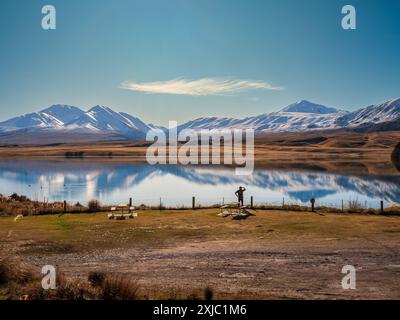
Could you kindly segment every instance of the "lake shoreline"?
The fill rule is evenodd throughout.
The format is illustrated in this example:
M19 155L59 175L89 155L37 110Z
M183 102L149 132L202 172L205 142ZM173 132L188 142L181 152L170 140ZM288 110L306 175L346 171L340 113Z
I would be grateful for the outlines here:
M308 133L298 134L294 133L259 136L255 137L255 148L254 161L256 169L274 169L303 170L350 174L387 175L400 175L400 172L392 162L392 153L400 138L400 132L362 133L327 133L317 131ZM87 161L110 163L146 163L146 149L153 143L144 141L116 141L84 142L78 143L60 143L44 145L0 145L0 160L26 159L68 161ZM222 165L220 167L234 167Z

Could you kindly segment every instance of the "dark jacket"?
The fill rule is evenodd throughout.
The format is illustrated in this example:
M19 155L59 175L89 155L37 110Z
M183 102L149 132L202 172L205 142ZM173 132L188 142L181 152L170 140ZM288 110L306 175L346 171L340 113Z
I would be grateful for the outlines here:
M247 189L243 188L238 190L235 192L235 194L238 198L239 199L243 199L244 190L245 192L246 190Z

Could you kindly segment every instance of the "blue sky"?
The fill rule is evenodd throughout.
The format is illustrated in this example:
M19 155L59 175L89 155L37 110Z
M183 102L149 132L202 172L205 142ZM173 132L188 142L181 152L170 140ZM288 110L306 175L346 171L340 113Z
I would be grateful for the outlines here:
M97 104L106 105L118 111L128 112L146 121L165 125L169 119L181 121L203 116L229 116L240 117L275 111L297 100L306 99L327 105L351 110L400 96L400 1L354 0L347 1L291 0L276 1L258 0L100 0L93 1L67 0L26 1L22 0L2 0L0 15L0 120L24 113L35 111L56 103L76 105L86 109ZM41 7L46 4L55 5L57 12L57 30L45 32L41 27ZM353 4L357 11L357 30L344 31L341 27L341 8L346 4Z

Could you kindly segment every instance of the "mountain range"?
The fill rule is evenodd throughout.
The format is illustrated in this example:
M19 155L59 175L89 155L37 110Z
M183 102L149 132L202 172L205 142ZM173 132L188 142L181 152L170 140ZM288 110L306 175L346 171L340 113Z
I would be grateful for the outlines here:
M253 128L258 133L305 132L314 130L349 129L360 129L373 128L377 131L384 130L399 130L400 116L400 97L383 103L369 106L353 112L346 111L314 103L304 100L292 104L277 112L267 113L242 119L219 117L204 117L189 121L178 126L178 131L185 129L199 130L204 129L214 129ZM39 133L43 135L59 133L82 134L89 134L93 136L114 135L124 139L139 140L144 139L149 130L159 129L166 130L165 128L151 124L147 124L138 118L123 112L117 112L108 107L98 105L86 111L74 106L58 105L51 106L40 111L16 117L0 123L0 134L9 136L14 134L29 133Z

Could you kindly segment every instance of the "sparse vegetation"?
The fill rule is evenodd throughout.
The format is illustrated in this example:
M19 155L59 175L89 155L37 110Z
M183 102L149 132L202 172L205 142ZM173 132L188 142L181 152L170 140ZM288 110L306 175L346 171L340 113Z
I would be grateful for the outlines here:
M65 152L65 158L69 159L72 158L84 158L84 152L82 151L78 151L74 152L68 151L69 152Z
M95 200L90 200L88 203L88 208L89 212L97 212L101 211L101 206L99 201Z
M214 296L214 292L212 288L209 286L207 286L204 291L204 299L207 300L212 300Z
M362 205L357 199L352 199L354 200L349 200L348 205L348 209L349 213L357 213L363 210L364 209Z
M19 299L21 293L19 288L29 286L38 279L32 271L23 264L7 256L2 256L0 262L0 300L5 298L8 299Z
M22 195L14 194L8 197L0 195L0 216L14 216L21 215L25 216L32 215L49 215L56 214L58 215L63 213L74 214L104 212L109 211L112 205L102 205L99 201L94 199L88 202L87 206L84 206L78 202L73 205L67 204L65 213L64 210L64 203L60 202L34 201ZM345 202L345 206L343 209L338 207L318 206L315 207L316 212L323 213L329 212L332 213L347 213L370 214L380 214L380 209L368 208L362 205L356 198ZM284 211L307 212L311 212L311 207L302 205L294 204L275 205L274 204L262 204L254 205L253 210L273 210ZM180 206L170 207L164 206L161 202L161 205L153 206L148 206L144 204L139 205L137 209L142 211L149 210L157 210L161 211L172 210L194 210L189 206ZM385 208L385 214L400 215L400 206L391 206L390 210ZM219 208L222 204L213 204L215 205L203 206L198 205L195 210Z
M103 286L104 282L106 278L106 274L103 272L95 271L91 271L88 276L88 280L91 286L94 287L99 287Z
M64 203L60 201L53 202L32 200L23 195L19 195L15 193L10 196L6 196L0 195L0 216L14 216L21 215L25 216L32 215L45 215L69 213L78 213L97 212L103 210L107 210L110 208L103 208L98 201L94 200L86 207L79 203L79 202L73 205L67 203L66 212L64 212Z
M0 261L0 286L8 285L11 283L21 284L25 284L35 279L33 272L23 264L19 263L14 260L10 258L5 258L3 257Z
M130 275L123 275L107 274L103 272L90 272L87 281L83 280L68 280L62 272L57 272L57 285L55 289L44 290L41 285L41 279L39 274L36 275L19 261L3 260L0 261L0 299L25 300L71 300L75 301L80 300L131 300L160 298L157 296L152 297L142 292L138 281L133 279ZM172 289L170 293L165 299L181 299L200 300L199 295L196 293L185 295ZM209 300L213 300L214 292L208 285L204 290L204 299Z
M104 282L101 287L100 294L100 298L103 300L135 300L139 298L139 286L138 282L132 279L127 275L116 275L114 276L107 276Z

